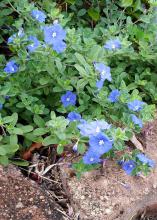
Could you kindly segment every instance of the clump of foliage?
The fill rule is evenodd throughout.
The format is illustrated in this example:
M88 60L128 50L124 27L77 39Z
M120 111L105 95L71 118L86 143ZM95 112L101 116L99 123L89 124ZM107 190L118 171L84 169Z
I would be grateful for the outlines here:
M117 5L111 5L105 17L101 17L101 21L93 28L81 25L77 28L70 26L71 16L61 12L54 2L48 1L39 2L42 9L27 1L16 0L9 4L18 14L18 18L14 24L14 30L7 40L7 44L11 52L11 57L0 56L1 64L0 81L1 79L0 92L1 114L0 124L1 128L0 163L6 165L11 161L15 163L13 155L28 147L34 142L42 143L42 146L57 145L57 153L62 154L65 146L73 145L73 149L84 156L79 162L73 165L79 176L83 172L98 167L106 158L113 157L118 152L125 150L126 144L135 134L139 133L144 123L151 120L154 114L155 108L153 104L148 105L146 102L151 100L155 103L157 99L155 73L157 49L156 40L156 11L151 5L146 17L142 12L139 17L140 23L136 24L131 17L126 15L123 10L117 17ZM134 151L118 159L123 168L128 174L136 175L142 172L147 173L155 164L140 151Z

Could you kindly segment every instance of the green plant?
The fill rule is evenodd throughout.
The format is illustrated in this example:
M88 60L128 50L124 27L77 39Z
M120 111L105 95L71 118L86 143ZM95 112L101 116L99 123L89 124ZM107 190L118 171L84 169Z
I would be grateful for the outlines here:
M6 164L8 162L7 157L12 161L14 153L30 146L32 142L42 143L44 146L57 145L57 151L60 155L64 150L64 146L75 145L80 154L84 154L88 148L88 144L91 140L91 135L87 134L87 130L97 123L101 123L102 129L98 127L105 137L101 140L101 144L106 141L109 150L101 154L102 158L113 156L119 151L124 151L126 147L126 141L131 140L134 135L139 132L142 124L152 119L154 114L155 109L155 105L147 105L145 101L156 102L157 98L154 78L156 77L155 69L156 65L156 50L157 46L155 41L156 33L156 25L152 22L157 13L150 7L146 18L143 13L139 18L139 24L121 10L121 16L117 15L117 5L113 5L109 8L104 8L105 17L101 17L101 21L93 28L80 26L76 28L71 26L72 22L70 16L64 13L62 14L55 4L48 1L42 1L38 4L42 6L44 14L38 14L37 7L25 0L23 1L17 0L12 2L11 6L18 14L18 18L14 24L15 31L8 42L9 48L12 54L11 61L7 61L4 55L0 55L1 63L1 69L0 78L1 82L0 91L0 102L2 105L1 113L2 121L1 126L3 133L1 137L1 154L0 163ZM95 165L82 164L82 159L74 168L78 171L79 175L88 169L95 168ZM86 122L82 124L84 121L69 119L69 112L79 113ZM111 93L118 89L118 93L116 96ZM31 15L33 10L35 10L34 14L35 18ZM133 112L137 118L133 119ZM142 98L145 103L141 102ZM111 128L108 124L112 124ZM100 156L98 160L100 163ZM95 154L99 153L94 151Z

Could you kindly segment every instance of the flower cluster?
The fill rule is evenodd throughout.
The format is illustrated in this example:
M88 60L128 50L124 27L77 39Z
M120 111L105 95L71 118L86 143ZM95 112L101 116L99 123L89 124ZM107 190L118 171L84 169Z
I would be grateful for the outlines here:
M32 10L31 14L33 18L39 22L40 23L46 22L45 21L46 17L45 13L39 10Z
M17 34L13 34L13 35L9 37L7 43L9 44L14 43L15 39L24 37L24 32L22 27L18 32Z
M69 121L77 121L81 122L77 126L81 135L89 138L89 147L87 151L83 157L83 162L86 164L94 164L99 163L102 161L101 157L106 153L110 151L113 147L114 141L107 136L104 132L112 127L104 120L99 120L88 122L86 120L82 119L80 114L76 112L70 112L67 117ZM94 66L95 70L99 72L100 76L100 80L97 81L96 85L98 89L102 89L105 79L111 83L112 79L110 67L102 63L94 62ZM45 32L45 42L49 44L55 44L59 40L63 40L65 36L65 33L61 27L56 32L55 26L51 27L46 27ZM64 95L61 96L61 101L64 107L72 106L76 106L76 94L68 90ZM132 111L140 111L143 107L144 103L138 100L133 100L127 104L128 109ZM123 162L122 167L126 172L126 173L130 175L134 169L135 169L136 165L135 161L131 160L132 161L127 161ZM111 103L115 103L119 101L119 96L120 98L121 93L118 89L114 89L109 93L108 99ZM116 41L111 41L107 42L105 48L110 50L120 49L121 45L119 41L115 40ZM130 116L133 123L141 128L142 128L142 120L138 118L135 114L131 114ZM78 143L74 145L73 150L77 152ZM59 37L56 40L57 36ZM52 37L53 34L53 39Z
M52 24L54 25L42 27L42 29L44 32L44 39L47 45L52 45L53 49L54 50L58 53L60 53L64 51L66 47L66 43L64 41L66 37L66 33L65 31L60 24L56 23ZM30 44L28 44L27 49L29 52L30 53L35 52L35 51L40 45L40 43L37 37L35 36L29 36L27 39ZM40 23L46 22L45 21L46 17L45 13L39 10L32 10L31 15L34 19ZM12 73L16 73L19 69L19 68L15 61L9 61L3 71L9 74ZM14 34L8 38L8 44L14 43L14 40L17 38L21 38L24 36L24 32L22 28L21 28L17 34Z
M110 67L105 65L106 64L94 62L94 66L96 71L98 71L100 75L100 79L96 82L96 87L100 90L103 86L105 80L108 80L110 83L112 80L112 79L110 71ZM121 47L121 43L119 39L115 39L107 41L105 45L104 46L105 49L109 50L113 50L120 49Z
M123 167L121 168L127 173L125 174L132 175L135 170L139 164L139 161L143 167L144 166L146 165L150 168L154 168L155 164L155 162L142 153L138 153L135 158L134 160L122 161L121 160L119 164ZM134 173L137 174L139 173Z
M18 66L14 60L12 60L7 63L5 69L4 67L4 72L6 72L8 74L16 73L18 70L19 69Z
M113 103L118 101L118 99L120 95L120 94L119 90L115 89L116 90L112 90L110 94L108 100L109 98L109 101Z
M94 164L96 161L97 159L100 163L101 160L100 157L105 153L109 152L112 148L113 141L108 138L107 136L102 133L99 133L95 136L91 136L89 139L89 148L85 155L83 156L83 160L85 164Z
M96 120L98 121L94 121L87 123L89 122L84 121L78 125L78 129L80 130L80 134L83 136L85 136L90 137L94 135L95 136L99 134L97 133L99 133L110 128L112 126L109 124L104 120Z
M54 23L54 24L50 26L46 26L44 29L44 39L47 44L52 45L53 49L58 53L60 53L64 51L66 47L66 45L64 41L66 37L66 33L65 31L60 24L56 23Z
M30 14L33 19L33 25L39 29L33 32L31 31L29 26L28 31L29 35L21 29L15 34L8 38L8 42L12 48L16 50L20 44L24 42L22 49L25 47L24 54L20 51L23 56L21 71L25 71L25 65L24 60L26 56L31 61L27 69L32 68L30 72L32 72L34 77L37 82L36 83L28 82L28 87L32 83L32 85L41 84L39 89L44 90L44 96L51 91L51 94L60 91L65 87L72 91L71 86L74 86L74 92L70 91L65 91L60 98L60 103L62 104L62 108L55 109L56 112L67 113L67 118L55 116L58 120L55 125L55 120L50 122L55 126L56 126L60 133L54 132L52 136L56 135L58 140L64 143L66 138L75 143L73 150L84 154L83 159L84 166L94 164L101 163L106 155L112 154L114 150L119 150L117 146L123 147L126 139L127 141L132 131L143 127L143 123L141 119L144 111L140 112L141 110L145 108L145 103L137 99L133 100L132 96L123 96L125 91L121 91L117 89L117 83L111 85L111 82L114 81L114 73L112 76L112 69L107 62L108 58L107 57L103 64L103 59L95 61L91 60L93 64L96 73L93 74L98 76L94 83L97 88L96 93L92 82L94 75L85 78L81 74L82 69L88 70L89 63L86 68L85 62L91 59L80 59L79 64L84 66L78 70L80 74L78 78L74 67L77 69L75 63L76 56L73 57L73 53L75 49L72 44L72 53L67 53L60 57L59 54L66 50L66 32L62 26L56 21L50 25L46 24L46 14L42 11L35 9L30 12ZM136 156L125 160L121 162L122 169L129 175L133 175L138 166L153 168L154 166L154 162L142 153L138 153ZM118 54L120 49L122 48L122 44L119 39L109 39L103 47L104 53L106 53L110 57L113 53ZM121 118L127 118L126 121L130 123L127 129L116 128L103 119L98 119L105 117L117 120L117 115L112 115L112 110L114 113L117 109ZM10 82L16 81L8 76L19 71L20 67L17 60L9 60L4 68L4 72L7 73L7 78L13 80ZM47 89L45 86L49 85L49 80L52 76L52 87L58 80L60 88L58 90L57 85L53 91L51 87ZM40 64L37 70L39 74L40 79L38 79L33 71L37 58ZM41 56L43 56L38 49L44 50L45 54L49 54L51 59L41 59L41 64L40 61ZM82 106L77 107L82 100L86 102L86 96L89 101L88 107ZM84 87L79 90L79 84L85 84L79 82L88 79ZM59 71L57 76L57 69L59 70L63 68L66 72L68 77L62 74L63 71ZM90 119L89 113L84 111L89 107L91 111L89 111L94 119ZM104 83L109 84L109 89L103 90ZM4 92L2 99L2 103L8 98ZM45 106L45 112L48 112L48 106L49 98ZM42 132L44 140L47 138L47 133ZM44 78L45 71L47 71L49 75ZM52 61L51 65L46 66L48 61ZM66 131L62 133L62 125L65 130L69 126ZM77 95L76 91L78 91L80 97L77 100ZM120 105L122 106L123 112L119 111ZM76 133L70 131L74 128L76 129ZM0 103L0 111L4 105ZM56 100L59 94L54 94ZM70 72L75 71L74 76ZM68 61L69 57L74 59ZM112 59L111 59L110 62L113 67ZM32 95L32 100L35 100L34 96ZM100 99L100 106L95 110L99 104ZM80 48L76 49L76 54ZM7 102L12 102L12 98ZM83 118L83 112L85 112L85 116ZM67 122L62 123L63 119ZM49 68L52 73L49 74ZM54 109L57 105L52 106ZM84 51L88 51L86 47ZM56 65L57 68L51 66ZM88 148L85 153L86 146ZM38 93L34 94L38 96ZM80 151L80 145L82 149ZM71 62L69 66L69 61Z
M39 47L40 43L36 37L35 36L31 36L27 39L32 42L31 44L27 46L27 48L30 53L33 52Z
M104 46L105 49L112 51L113 50L120 49L121 47L121 43L119 39L115 39L107 41L105 45Z
M74 92L68 91L67 90L66 94L62 95L61 100L62 103L64 107L68 107L69 106L77 104L76 103L76 94L72 93Z
M78 113L74 112L70 112L68 115L68 120L71 121L80 121L81 119L81 115Z
M102 63L97 63L95 62L94 64L95 70L99 72L100 76L100 80L97 81L96 85L98 89L101 89L103 86L105 80L108 80L110 83L112 79L110 71L110 67L109 67Z

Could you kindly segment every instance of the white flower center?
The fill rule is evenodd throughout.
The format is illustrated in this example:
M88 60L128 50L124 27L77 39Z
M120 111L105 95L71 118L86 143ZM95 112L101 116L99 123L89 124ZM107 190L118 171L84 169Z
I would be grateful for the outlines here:
M138 110L139 106L135 106L134 109L137 110Z
M106 73L106 71L104 70L100 73L103 75L107 74Z
M57 32L53 32L52 37L55 38L57 34L55 33Z
M99 133L100 131L100 129L97 125L96 129L96 133Z
M134 167L132 166L134 165L130 165L130 168Z
M112 43L112 49L115 49L116 48L114 43L113 45Z
M99 143L100 146L104 144L104 141L102 140L100 140Z
M66 101L70 101L70 98L67 98Z
M14 67L11 67L11 71L14 71Z
M90 160L91 162L94 161L94 158L91 157Z
M36 18L38 19L39 18L39 14L36 14Z
M33 42L30 46L30 47L34 47L34 46Z

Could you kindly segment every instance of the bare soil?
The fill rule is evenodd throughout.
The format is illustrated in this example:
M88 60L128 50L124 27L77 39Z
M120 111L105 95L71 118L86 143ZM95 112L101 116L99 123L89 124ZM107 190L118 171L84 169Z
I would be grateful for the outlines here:
M52 199L33 181L24 177L18 169L11 165L6 168L0 167L0 197L1 195L0 204L0 220L64 220L62 213L59 211L60 207Z
M72 153L66 154L66 162L63 158L61 160L57 158L53 148L49 148L53 151L48 151L49 156L43 156L43 152L38 153L33 155L32 162L34 166L31 177L34 181L23 176L19 170L13 166L5 168L0 167L0 192L1 196L0 205L0 220L77 220L157 220L157 167L146 177L133 177L126 175L124 171L118 166L115 160L107 160L103 168L85 173L79 181L73 174L73 170L69 166L69 162L73 161L75 156ZM144 129L140 138L144 144L145 148L145 153L157 163L157 119L153 123L149 123ZM50 166L52 166L50 170L43 176L39 176L36 172L40 170L43 165L45 170ZM27 169L27 175L30 176Z
M129 220L148 219L152 219L157 220L157 214L156 217L148 218L135 217L138 211L141 210L144 214L145 207L149 205L157 204L157 119L155 121L146 126L143 131L143 140L145 140L145 153L156 162L156 166L149 176L145 177L133 177L126 175L124 171L116 164L116 161L112 160L107 161L105 165L101 170L97 170L87 173L79 180L75 177L70 177L71 170L66 166L61 166L61 175L64 182L64 186L66 191L67 191L76 212L78 212L81 220Z

